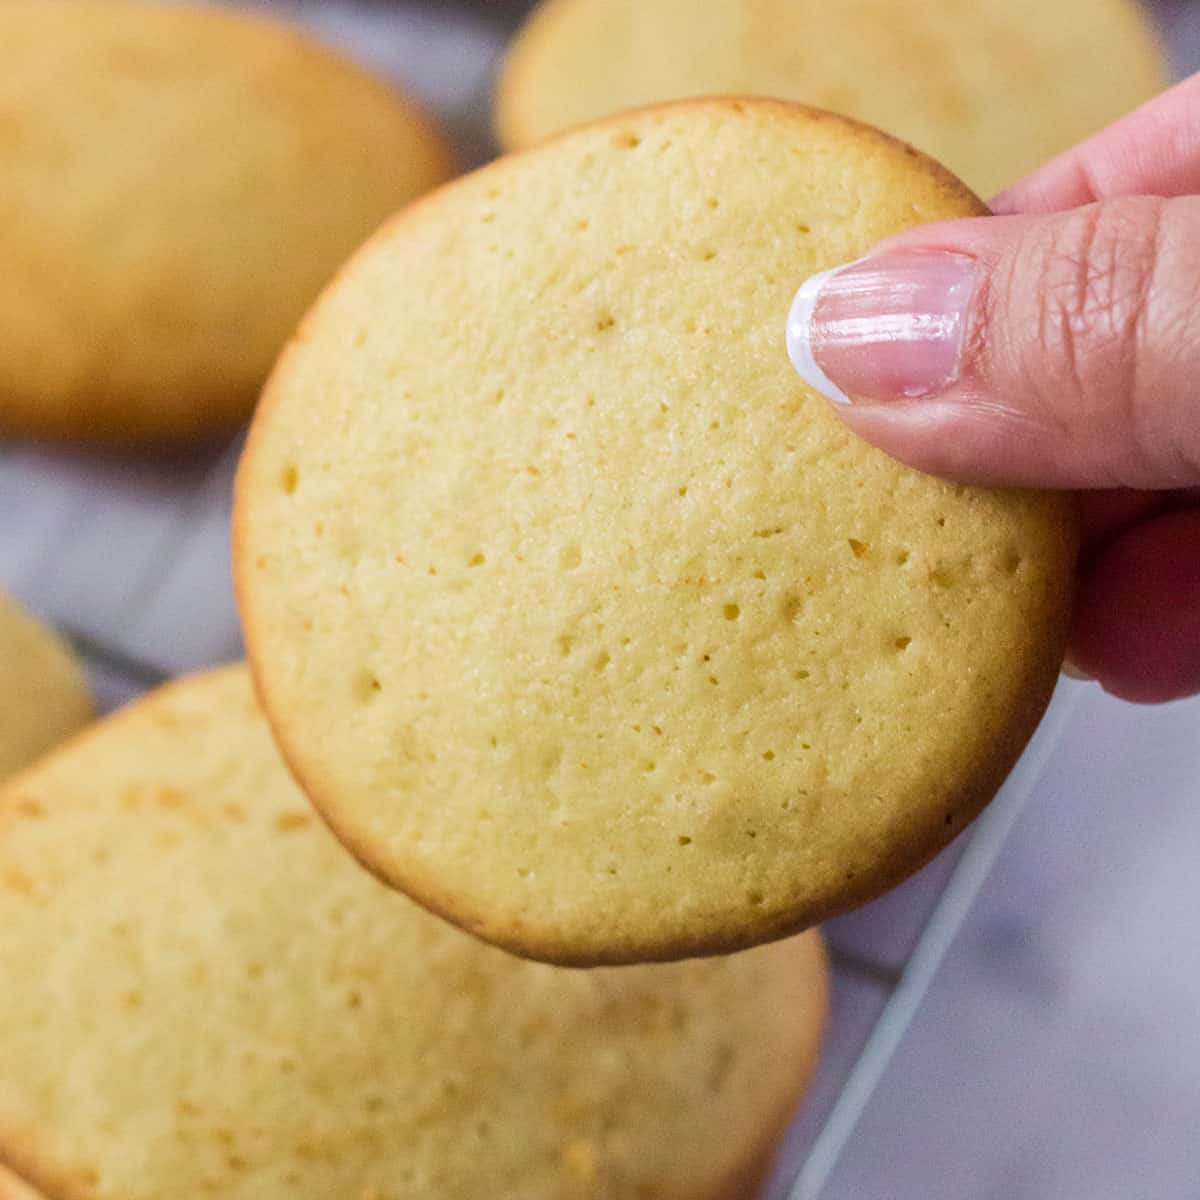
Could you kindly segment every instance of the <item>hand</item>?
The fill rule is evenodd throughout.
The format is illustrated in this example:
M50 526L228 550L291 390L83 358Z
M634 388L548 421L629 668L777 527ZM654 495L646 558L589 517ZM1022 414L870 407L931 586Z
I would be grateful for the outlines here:
M803 377L838 403L840 415L864 438L918 469L957 480L1080 491L1083 539L1077 607L1069 658L1115 695L1145 703L1200 692L1200 80L1199 74L1063 156L994 200L995 216L919 227L877 245L865 259L808 282L802 290L813 317L789 323L789 347Z

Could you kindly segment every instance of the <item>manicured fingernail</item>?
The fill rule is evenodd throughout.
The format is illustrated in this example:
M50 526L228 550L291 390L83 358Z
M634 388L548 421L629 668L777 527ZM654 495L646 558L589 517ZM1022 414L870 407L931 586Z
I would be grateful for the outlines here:
M803 380L835 403L844 404L853 400L880 401L939 396L958 380L968 314L978 275L978 262L969 256L946 252L910 252L872 256L807 279L796 295L788 318L787 343L790 359Z

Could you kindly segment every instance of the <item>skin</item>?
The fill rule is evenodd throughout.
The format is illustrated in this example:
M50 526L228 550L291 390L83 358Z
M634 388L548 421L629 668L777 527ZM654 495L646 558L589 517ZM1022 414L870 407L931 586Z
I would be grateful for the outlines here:
M918 398L901 398L885 347L864 369L861 350L852 376L835 348L816 351L823 370L855 398L837 411L860 435L904 462L934 474L970 482L1076 490L1079 498L1084 541L1070 661L1111 693L1135 702L1161 702L1200 692L1200 305L1200 74L1179 85L1001 194L991 204L997 216L918 227L873 249L871 259L897 251L967 255L979 265L978 281L968 309L959 373L950 385Z

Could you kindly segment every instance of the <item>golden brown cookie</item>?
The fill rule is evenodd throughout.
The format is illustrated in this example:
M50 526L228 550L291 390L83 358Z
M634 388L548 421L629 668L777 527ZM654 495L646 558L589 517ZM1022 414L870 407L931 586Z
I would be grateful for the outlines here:
M0 5L0 433L124 445L217 436L245 420L274 357L306 307L346 255L390 213L449 174L449 156L439 136L413 104L370 75L290 27L228 10L155 5L134 0L5 0Z
M56 1200L417 1200L744 1199L812 1071L825 1006L827 970L816 934L722 960L579 973L525 962L468 937L377 882L331 837L284 770L253 697L248 673L240 667L192 678L151 695L11 782L0 796L0 1153Z
M797 106L762 100L692 102L624 115L492 166L407 211L367 245L311 314L275 374L240 470L235 523L237 585L253 665L284 754L333 829L378 874L476 934L530 956L573 963L636 961L725 951L789 933L880 893L949 842L991 797L1039 720L1058 673L1068 613L1074 530L1067 501L1048 495L967 489L914 473L858 440L789 367L783 328L796 285L913 223L981 212L979 201L929 159L867 127Z
M1135 0L743 0L542 0L513 45L497 89L496 131L506 148L521 148L578 123L641 104L705 94L762 94L811 103L875 124L935 156L984 196L1006 185L1155 94L1168 81L1164 59Z
M0 592L0 782L84 725L92 714L91 698L83 670L59 637Z

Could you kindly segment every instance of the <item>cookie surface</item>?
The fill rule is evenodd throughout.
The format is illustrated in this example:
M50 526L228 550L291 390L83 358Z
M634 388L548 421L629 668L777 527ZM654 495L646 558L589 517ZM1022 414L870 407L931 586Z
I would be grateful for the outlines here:
M181 681L135 705L9 783L0 802L0 1153L54 1200L161 1200L212 1195L230 1200L490 1200L494 1197L742 1200L800 1094L813 1063L825 1006L826 969L815 934L719 961L579 973L525 962L470 938L378 883L328 833L280 763L243 667Z
M924 862L989 800L1039 718L1061 662L1072 559L1073 524L1062 499L960 488L907 470L855 438L789 367L782 329L797 283L915 222L981 211L963 186L907 147L843 119L771 101L709 101L645 111L591 127L480 172L402 215L361 253L309 318L271 383L240 470L235 521L235 572L251 659L285 756L336 833L381 876L484 938L553 962L631 961L727 950L793 931L874 894Z
M637 105L705 94L762 94L814 104L877 125L939 159L983 196L1000 189L1155 94L1168 82L1164 61L1135 0L734 0L543 0L514 44L498 85L496 122L499 138L508 148L524 147L572 125Z
M90 693L81 667L59 637L0 592L0 782L35 759L42 753L83 726L92 714Z
M0 5L0 433L113 443L172 442L224 433L246 419L270 364L301 314L346 255L391 212L450 173L447 152L422 113L380 81L289 27L220 9L162 6L130 0L5 0Z

